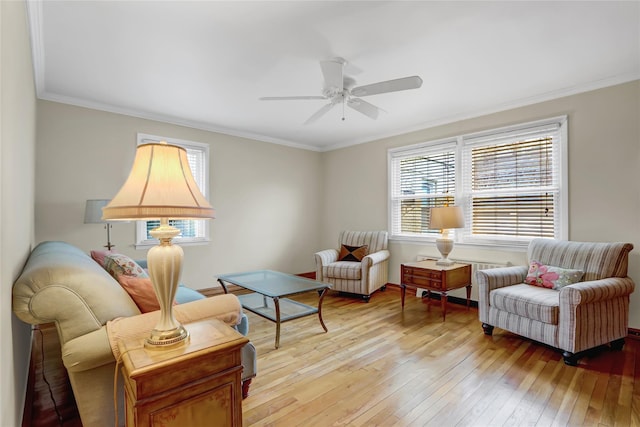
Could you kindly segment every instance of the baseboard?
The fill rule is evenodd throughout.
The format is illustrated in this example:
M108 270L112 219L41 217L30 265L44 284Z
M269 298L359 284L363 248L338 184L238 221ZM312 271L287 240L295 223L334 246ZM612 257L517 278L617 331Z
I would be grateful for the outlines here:
M309 272L305 273L301 273L296 275L298 276L310 279L315 280L316 274L315 272Z
M466 306L468 301L464 298L453 296L447 296L447 303L452 303ZM435 300L441 300L441 294L434 292L430 292L430 299ZM478 302L471 299L469 305L474 308L478 308ZM425 300L427 292L423 290L422 297Z
M640 340L640 329L630 328L628 328L628 337L632 339L639 340Z

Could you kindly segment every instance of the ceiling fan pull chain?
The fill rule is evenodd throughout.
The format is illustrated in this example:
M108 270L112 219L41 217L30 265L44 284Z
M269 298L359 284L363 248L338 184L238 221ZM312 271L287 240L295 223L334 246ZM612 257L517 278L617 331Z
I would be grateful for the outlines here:
M343 93L342 98L343 96L342 105L343 109L342 116L342 121L345 121L345 98Z

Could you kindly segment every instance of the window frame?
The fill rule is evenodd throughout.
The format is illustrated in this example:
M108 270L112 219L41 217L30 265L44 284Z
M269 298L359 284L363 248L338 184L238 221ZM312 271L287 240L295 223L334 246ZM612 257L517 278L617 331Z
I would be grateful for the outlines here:
M399 232L393 221L396 217L394 199L394 171L393 160L404 154L411 154L432 152L440 146L444 147L447 142L454 140L456 145L455 170L455 205L462 206L465 217L465 228L450 234L451 238L459 245L479 246L497 248L516 249L520 250L526 247L532 238L521 237L517 238L497 236L492 238L482 237L473 237L471 230L471 198L469 181L471 180L471 164L466 157L465 147L469 147L469 141L479 140L490 141L492 137L498 138L502 135L519 132L528 128L541 128L552 125L558 125L557 134L559 141L554 141L554 166L560 170L554 171L558 195L555 206L557 210L554 222L556 233L555 238L566 240L568 235L568 120L566 115L478 132L457 135L453 137L426 142L407 146L388 149L388 227L390 240L418 243L434 242L439 237L439 233L425 233L417 235L409 235Z
M137 133L137 146L147 143L165 141L169 144L179 146L189 151L197 151L202 153L202 162L203 172L202 183L198 182L198 178L194 176L201 192L208 201L209 195L210 148L209 144L198 142L141 133ZM199 245L204 245L210 243L210 221L206 220L186 220L189 221L196 221L201 224L196 227L202 230L198 236L194 237L184 237L178 236L173 239L172 243L184 246ZM147 221L140 220L136 222L135 249L146 249L158 245L158 239L147 238Z

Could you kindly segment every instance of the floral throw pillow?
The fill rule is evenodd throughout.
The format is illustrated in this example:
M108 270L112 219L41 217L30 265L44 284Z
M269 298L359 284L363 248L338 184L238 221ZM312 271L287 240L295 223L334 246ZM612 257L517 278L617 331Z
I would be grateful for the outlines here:
M547 266L535 261L531 261L527 275L524 282L530 285L559 290L565 286L579 282L583 275L583 271L552 266Z
M116 280L119 275L121 275L144 278L149 277L142 267L129 257L122 254L113 254L105 256L105 262L104 267Z

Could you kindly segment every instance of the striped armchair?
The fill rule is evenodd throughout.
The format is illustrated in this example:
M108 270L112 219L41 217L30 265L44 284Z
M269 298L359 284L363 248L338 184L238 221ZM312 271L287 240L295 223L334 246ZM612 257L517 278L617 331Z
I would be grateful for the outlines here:
M634 245L627 243L596 243L534 239L529 245L527 254L529 263L535 261L543 265L583 271L582 280L562 287L558 290L524 284L529 269L526 265L478 271L476 277L479 290L479 319L486 335L491 335L495 326L563 350L564 363L575 366L585 350L609 343L614 350L621 350L628 332L629 296L634 290L635 285L631 278L627 277L628 255Z
M338 249L328 249L315 253L316 273L316 280L331 283L332 289L348 293L361 295L364 300L368 302L372 293L377 290L385 287L388 279L388 266L390 254L387 249L388 243L388 235L386 231L342 231L339 236ZM352 247L367 245L367 255L362 258L360 262L355 261L339 260L340 251L343 244Z

